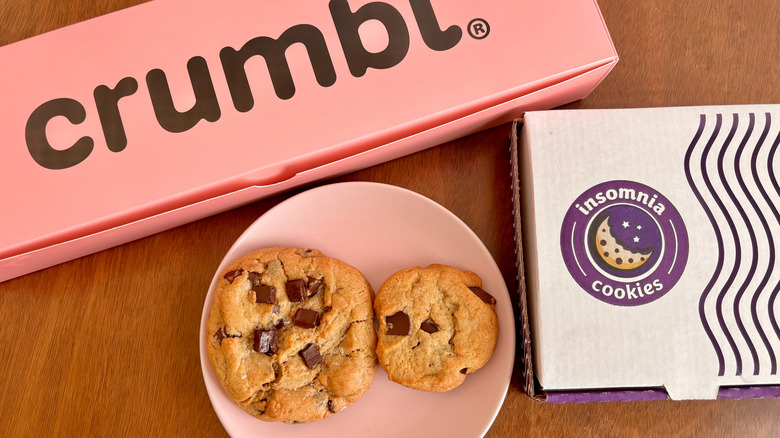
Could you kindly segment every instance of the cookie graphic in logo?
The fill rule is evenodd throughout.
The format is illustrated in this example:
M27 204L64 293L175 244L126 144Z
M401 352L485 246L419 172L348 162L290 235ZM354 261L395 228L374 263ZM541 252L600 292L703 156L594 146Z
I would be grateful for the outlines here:
M680 277L687 261L688 249L687 233L681 217L672 204L662 195L650 187L631 181L612 181L595 186L585 192L573 202L564 219L561 234L561 247L564 260L571 275L582 288L593 296L608 303L623 306L634 306L648 303L659 298L670 290Z
M605 270L619 276L636 276L638 270L646 264L652 265L651 260L656 249L661 249L661 236L655 221L646 213L640 209L629 205L619 204L607 208L598 215L591 225L589 233L589 242L591 250L596 254L596 259L604 262L607 266L601 265Z

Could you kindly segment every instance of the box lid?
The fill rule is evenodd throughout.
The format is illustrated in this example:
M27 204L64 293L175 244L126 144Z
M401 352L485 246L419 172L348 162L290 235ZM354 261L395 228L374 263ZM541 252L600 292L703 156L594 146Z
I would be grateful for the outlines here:
M157 0L2 47L0 79L0 130L3 134L3 150L0 162L0 203L8 207L0 219L0 259L40 248L250 186L271 185L303 171L322 166L572 77L616 60L615 52L594 1L502 1L469 3L419 0L378 2L306 2L302 5L270 4L245 0L230 2Z

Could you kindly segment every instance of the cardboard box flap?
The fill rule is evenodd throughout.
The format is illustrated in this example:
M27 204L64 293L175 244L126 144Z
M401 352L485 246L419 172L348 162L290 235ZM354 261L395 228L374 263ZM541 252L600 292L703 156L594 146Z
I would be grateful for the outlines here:
M523 251L523 241L520 186L520 168L518 158L518 133L522 126L522 118L512 122L512 127L510 135L510 169L512 181L513 222L515 234L514 233L518 289L515 303L517 308L515 314L518 320L521 346L518 350L522 352L521 369L521 374L523 378L523 389L531 398L537 394L536 386L538 385L534 378L529 317L528 314L528 304L525 273L525 261Z

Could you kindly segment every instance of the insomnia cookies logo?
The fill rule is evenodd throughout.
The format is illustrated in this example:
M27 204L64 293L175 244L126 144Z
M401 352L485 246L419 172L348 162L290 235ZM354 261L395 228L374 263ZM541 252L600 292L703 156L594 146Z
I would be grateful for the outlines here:
M649 303L669 292L679 279L686 265L688 254L688 242L686 229L681 217L669 200L651 187L632 181L612 181L597 185L587 190L572 203L563 221L560 244L565 264L575 281L588 293L606 303L622 306L634 306Z

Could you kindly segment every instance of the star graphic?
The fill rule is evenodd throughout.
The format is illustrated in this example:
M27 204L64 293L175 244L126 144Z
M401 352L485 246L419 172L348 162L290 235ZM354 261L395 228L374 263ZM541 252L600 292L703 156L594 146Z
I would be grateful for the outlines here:
M642 230L642 226L641 225L637 225L636 229L638 230Z
M622 223L622 227L624 228L628 228L630 225L631 224L627 221L623 221Z
M636 235L633 239L633 242L638 243L640 240L641 239L637 236Z

